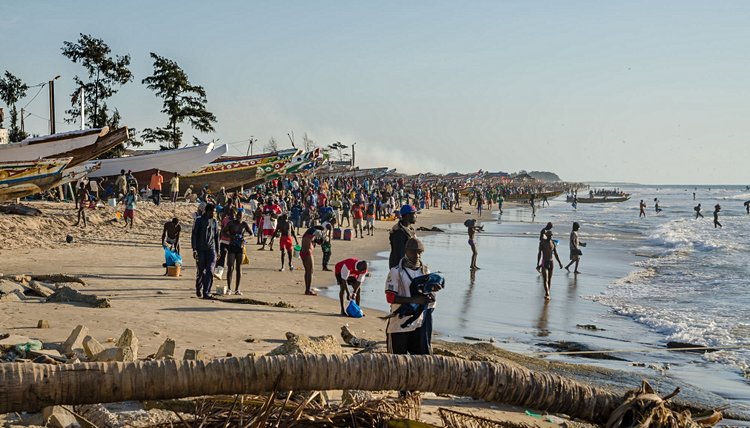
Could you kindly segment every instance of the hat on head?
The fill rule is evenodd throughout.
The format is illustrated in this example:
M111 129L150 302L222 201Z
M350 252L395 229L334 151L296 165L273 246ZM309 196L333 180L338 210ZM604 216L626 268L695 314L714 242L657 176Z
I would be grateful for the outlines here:
M424 251L424 246L421 240L420 240L416 238L411 238L406 242L405 246L405 250L411 250Z
M410 214L413 214L417 212L416 208L412 205L403 205L400 209L400 215L402 216Z

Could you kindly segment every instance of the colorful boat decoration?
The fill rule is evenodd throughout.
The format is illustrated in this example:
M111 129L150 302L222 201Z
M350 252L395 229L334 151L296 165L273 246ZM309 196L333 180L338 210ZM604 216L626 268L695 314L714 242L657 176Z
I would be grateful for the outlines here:
M0 202L16 199L43 192L56 185L60 182L64 168L71 162L72 157L59 159L48 159L24 161L0 162Z
M180 178L180 184L182 188L192 187L196 190L207 186L212 191L219 191L222 187L228 190L237 189L256 181L260 177L282 170L292 157L285 152L273 152L250 157L232 158L241 160L228 160L216 162L205 166L198 171ZM296 150L291 154L297 154Z

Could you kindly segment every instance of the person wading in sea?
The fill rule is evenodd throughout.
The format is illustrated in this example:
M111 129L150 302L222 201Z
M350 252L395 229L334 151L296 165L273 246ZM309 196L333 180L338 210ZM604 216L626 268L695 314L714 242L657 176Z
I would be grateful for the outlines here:
M719 221L719 213L721 209L720 205L716 203L715 208L715 209L713 213L714 218L713 223L714 223L714 227L717 228L717 227L721 228L723 227Z
M552 231L550 230L544 232L544 238L540 240L537 260L541 259L541 264L537 266L537 270L541 271L545 293L545 300L550 300L550 293L551 283L554 267L554 263L553 256L557 261L561 270L563 267L556 250L556 246L552 238Z
M585 247L587 243L579 242L578 231L580 227L579 223L574 222L572 228L570 236L570 241L569 245L570 253L570 260L569 264L565 266L566 271L569 271L569 267L575 262L574 274L579 274L581 273L578 269L580 258L582 254L580 247Z

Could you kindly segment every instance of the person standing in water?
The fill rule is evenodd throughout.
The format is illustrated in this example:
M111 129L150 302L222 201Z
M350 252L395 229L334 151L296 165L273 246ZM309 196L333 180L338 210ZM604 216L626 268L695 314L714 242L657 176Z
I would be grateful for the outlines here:
M574 222L572 227L572 231L570 235L570 241L569 245L570 249L570 260L569 264L565 267L566 271L569 271L569 267L575 262L574 274L578 274L582 273L578 269L580 258L582 254L580 247L585 247L587 243L579 242L578 231L580 227L579 223Z
M721 209L720 205L716 203L714 213L713 211L714 218L713 223L714 221L714 225L715 229L717 227L721 228L723 227L719 221L719 213Z
M696 214L695 213L695 217L697 220L700 216L700 218L704 218L704 217L701 212L702 210L700 202L694 209Z
M470 268L472 270L477 270L481 269L476 265L476 263L478 252L476 248L475 237L476 232L484 230L482 226L476 226L476 219L468 219L464 224L468 230L468 237L469 235L468 243L471 249L472 253Z
M746 213L750 215L750 200L745 202L744 201L744 206L746 210Z
M640 217L644 217L646 216L645 211L646 205L644 201L642 200L640 200L639 208L640 210L639 215L639 219Z
M556 250L556 245L552 239L552 230L548 230L544 232L544 237L540 240L539 245L538 255L537 259L542 261L537 266L537 270L541 271L545 293L545 300L550 300L550 294L551 282L554 266L553 256L557 261L561 270L563 267Z
M656 214L659 214L662 210L659 205L659 203L658 198L654 198L655 208L655 209Z

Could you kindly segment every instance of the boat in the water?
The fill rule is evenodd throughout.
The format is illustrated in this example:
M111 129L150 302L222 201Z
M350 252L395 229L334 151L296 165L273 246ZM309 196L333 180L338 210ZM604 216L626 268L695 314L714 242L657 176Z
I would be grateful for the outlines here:
M579 197L575 198L569 194L566 198L566 202L571 203L575 202L580 203L586 204L597 203L615 203L624 202L630 199L630 195L628 194L617 196L612 196L606 195L602 196L586 197L583 198Z
M171 150L150 152L145 154L100 160L101 164L100 168L88 175L93 178L106 177L114 177L120 174L121 170L132 172L140 182L147 182L154 171L158 169L172 174L176 172L181 176L198 171L203 167L226 153L228 147L224 145L215 148L213 143Z
M0 162L0 202L16 199L43 192L56 185L61 181L63 171L67 165L71 162L72 158L68 158L2 162Z
M58 133L39 137L29 138L17 143L0 144L0 162L24 161L28 161L46 158L47 159L53 159L71 157L70 153L76 151L84 149L95 144L99 138L105 136L109 131L109 127L104 127Z
M73 159L66 168L72 168L105 154L114 148L118 145L123 143L127 140L129 136L127 127L121 127L113 131L101 134L92 144L72 150L60 153L52 157L45 158L61 158L72 157Z
M505 201L525 201L530 200L533 195L536 201L542 201L545 197L548 199L552 199L557 197L561 195L564 191L549 191L545 192L541 192L533 194L524 193L513 194L503 195Z

